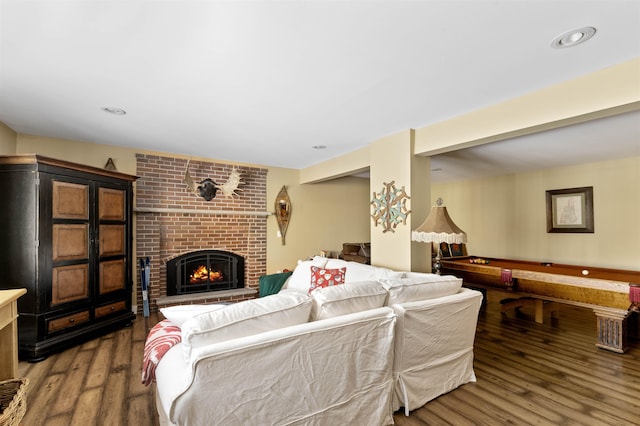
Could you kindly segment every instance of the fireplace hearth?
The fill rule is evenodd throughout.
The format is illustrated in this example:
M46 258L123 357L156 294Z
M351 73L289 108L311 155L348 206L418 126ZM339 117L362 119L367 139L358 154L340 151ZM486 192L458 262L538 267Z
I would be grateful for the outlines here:
M218 250L200 250L181 255L167 262L167 295L170 296L244 288L244 258L234 253Z

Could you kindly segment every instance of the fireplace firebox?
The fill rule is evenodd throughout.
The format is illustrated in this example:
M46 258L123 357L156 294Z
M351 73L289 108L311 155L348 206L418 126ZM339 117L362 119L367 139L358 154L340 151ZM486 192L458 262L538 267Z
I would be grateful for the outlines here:
M234 253L217 250L202 250L184 254L167 262L167 296L244 288L244 258Z

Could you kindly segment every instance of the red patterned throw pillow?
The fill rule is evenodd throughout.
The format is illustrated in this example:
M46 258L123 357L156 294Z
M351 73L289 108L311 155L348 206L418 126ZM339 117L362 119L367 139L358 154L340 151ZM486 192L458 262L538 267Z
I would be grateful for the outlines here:
M309 292L310 293L317 288L321 288L331 286L343 284L345 279L346 267L342 267L337 269L328 269L315 266L311 266L311 280Z

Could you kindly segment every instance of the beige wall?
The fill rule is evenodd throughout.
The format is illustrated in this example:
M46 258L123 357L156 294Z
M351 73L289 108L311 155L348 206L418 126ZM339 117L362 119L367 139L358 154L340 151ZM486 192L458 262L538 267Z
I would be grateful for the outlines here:
M17 134L11 129L4 124L0 122L0 155L11 155L15 154L16 150L16 144Z
M308 184L297 184L298 172L288 169L270 169L268 174L267 209L273 212L276 195L285 184L292 206L290 223L285 238L285 245L282 245L281 238L277 236L278 228L275 216L270 216L268 220L267 257L267 272L275 272L286 268L293 269L296 265L297 260L318 254L323 250L331 251L334 256L342 249L342 244L346 242L357 243L370 241L369 226L370 217L369 206L369 179L353 177L346 177L320 183Z
M490 257L505 257L518 259L635 270L640 269L640 190L636 187L640 179L640 156L613 161L607 161L469 181L462 181L432 185L432 200L441 195L452 218L468 235L468 254ZM545 190L593 186L594 192L594 220L595 232L591 234L546 233L546 207Z
M344 242L369 242L369 179L349 177L313 184L300 184L299 170L276 168L268 168L267 181L267 211L273 211L275 198L282 186L286 185L292 204L292 217L286 236L286 245L282 246L280 238L276 235L278 227L274 216L268 216L267 255L267 272L271 273L287 268L295 267L297 260L316 254L323 250L340 251ZM135 153L139 150L112 146L18 134L16 151L6 150L6 154L23 154L32 153L103 168L109 157L113 159L118 171L135 175L136 171ZM4 137L0 127L0 149L2 149ZM215 159L206 160L219 161Z
M136 167L135 154L135 150L116 146L96 144L35 136L30 135L18 134L17 151L18 154L35 154L64 160L101 168L105 166L109 158L112 158L119 172L135 175Z
M475 180L432 185L430 193L431 206L439 196L443 198L452 218L469 235L468 253L490 257L503 257L638 270L640 266L640 228L638 224L640 208L640 191L636 188L640 178L640 157ZM268 217L267 256L267 273L295 267L297 260L317 253L321 250L340 251L342 243L371 241L372 223L370 215L371 190L381 190L366 179L349 177L311 184L299 184L299 170L269 167L267 182L267 210L272 211L276 194L285 184L292 201L292 218L283 247L277 233L278 228L274 216ZM121 172L135 174L135 150L123 148L17 134L16 153L32 153L102 167L111 156ZM595 234L547 234L546 229L545 190L594 186ZM5 154L12 154L12 130L0 125L0 146ZM412 213L412 222L406 230L415 229L426 216ZM377 180L393 179L392 175L381 175ZM399 182L405 178L394 175Z

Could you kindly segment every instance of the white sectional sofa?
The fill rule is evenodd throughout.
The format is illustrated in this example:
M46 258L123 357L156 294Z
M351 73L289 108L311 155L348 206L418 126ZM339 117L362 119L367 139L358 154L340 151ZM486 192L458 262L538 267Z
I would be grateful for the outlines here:
M179 310L182 341L168 350L156 367L157 407L161 424L192 425L320 425L332 424L371 425L393 425L393 412L404 406L406 413L463 384L476 380L473 370L473 343L482 293L461 287L462 281L454 277L393 271L388 269L335 259L315 258L300 262L278 294L195 314L184 320L184 307ZM313 276L315 285L335 280L344 284L315 289L309 293ZM170 319L177 313L168 308L162 312Z

